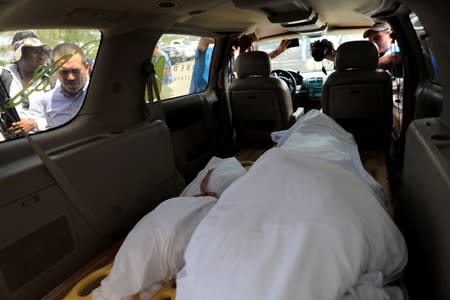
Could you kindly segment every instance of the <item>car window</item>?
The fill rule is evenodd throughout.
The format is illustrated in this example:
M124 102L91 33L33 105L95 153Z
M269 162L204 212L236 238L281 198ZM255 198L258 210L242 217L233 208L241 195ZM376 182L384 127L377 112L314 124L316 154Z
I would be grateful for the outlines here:
M410 17L411 22L415 30L420 43L422 48L422 52L426 63L427 71L428 78L432 81L436 83L441 84L440 70L435 57L432 51L432 42L431 38L426 31L415 13L411 12Z
M73 119L80 110L84 100L100 42L101 34L98 30L62 30L58 29L44 30L27 30L0 32L0 134L0 141L12 139L22 136L26 133L31 134L63 125Z
M207 88L209 81L210 67L214 46L214 38L187 35L169 34L164 34L160 38L152 55L152 61L155 67L156 76L161 98L163 100L195 93L203 92Z

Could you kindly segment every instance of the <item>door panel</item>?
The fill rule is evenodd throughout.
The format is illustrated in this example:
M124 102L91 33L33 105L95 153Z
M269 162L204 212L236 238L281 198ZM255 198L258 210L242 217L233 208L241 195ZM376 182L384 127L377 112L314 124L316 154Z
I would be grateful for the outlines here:
M214 111L213 106L218 103L217 97L212 93L207 94L194 94L162 102L168 127L170 128L177 168L183 176L186 182L190 182L195 176L201 168L203 168L216 151L217 139L221 137L218 136L218 123L217 112Z
M79 263L88 259L101 247L101 241L96 238L78 216L74 214L67 202L64 195L57 186L52 185L28 196L17 200L1 208L0 217L1 234L2 239L0 245L0 267L2 271L0 282L0 294L2 299L35 299L58 284L62 278L66 277L79 267Z
M77 270L89 260L116 241L124 237L139 219L164 200L178 194L185 185L175 167L169 130L163 122L157 121L153 123L145 123L125 131L96 135L47 151L49 156L67 178L80 197L74 204L50 175L46 168L35 155L27 155L8 164L0 165L0 183L2 195L0 201L0 299L37 299ZM0 154L7 158L8 154L4 149L0 147ZM86 217L80 214L79 207L88 212Z
M409 127L407 132L403 175L402 182L402 195L400 204L397 210L399 226L406 239L409 255L405 276L408 289L411 299L434 299L439 300L450 299L450 288L448 284L450 280L450 241L449 237L450 220L450 129L443 124L439 118L415 120Z

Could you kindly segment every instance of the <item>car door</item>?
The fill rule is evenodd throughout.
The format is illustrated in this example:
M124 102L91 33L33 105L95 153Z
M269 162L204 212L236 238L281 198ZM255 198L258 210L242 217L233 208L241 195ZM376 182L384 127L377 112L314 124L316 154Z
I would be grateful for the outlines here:
M222 122L226 113L225 104L226 99L220 96L217 83L221 66L221 50L214 38L183 34L163 34L158 41L159 45L173 44L181 40L193 47L196 56L170 57L171 53L167 53L171 63L171 79L164 82L164 74L161 90L161 99L167 125L170 129L174 150L177 168L187 182L191 181L197 173L207 162L211 157L219 152L226 152L223 141L225 139L222 128L226 122ZM204 48L200 50L202 43ZM158 67L155 72L158 73Z

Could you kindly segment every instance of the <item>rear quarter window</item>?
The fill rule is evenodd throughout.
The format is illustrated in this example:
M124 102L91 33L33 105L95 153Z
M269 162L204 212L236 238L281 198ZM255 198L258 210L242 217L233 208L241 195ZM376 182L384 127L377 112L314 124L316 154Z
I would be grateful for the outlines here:
M1 76L0 87L0 141L4 141L39 132L64 125L75 117L83 104L92 73L102 34L97 30L75 29L70 30L56 29L37 30L29 29L0 32L0 72Z

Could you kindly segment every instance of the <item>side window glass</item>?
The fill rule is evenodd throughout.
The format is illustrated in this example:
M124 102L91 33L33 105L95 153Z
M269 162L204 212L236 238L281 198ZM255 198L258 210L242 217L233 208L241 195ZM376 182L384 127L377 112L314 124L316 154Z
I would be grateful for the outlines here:
M410 13L410 19L413 26L415 30L420 43L422 48L422 52L426 63L427 71L428 76L430 80L436 83L441 84L440 70L435 57L432 51L432 42L431 38L428 34L415 13Z
M66 30L54 29L39 30L27 29L15 31L0 32L0 141L12 139L63 125L73 119L78 113L84 101L90 78L100 42L101 34L98 30Z
M152 61L154 65L161 99L163 100L195 93L203 92L208 87L210 68L214 46L214 38L185 35L171 34L164 34L160 38L152 55Z

